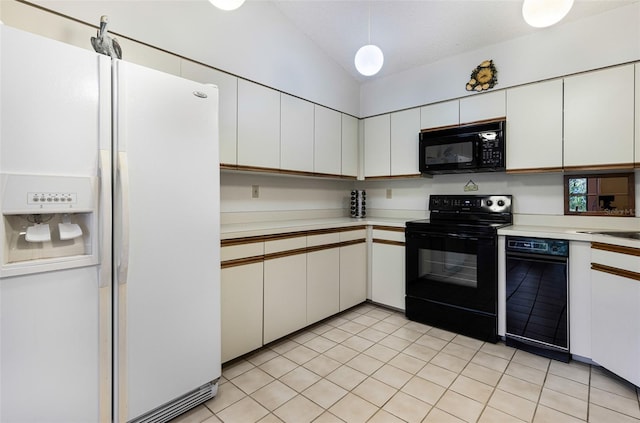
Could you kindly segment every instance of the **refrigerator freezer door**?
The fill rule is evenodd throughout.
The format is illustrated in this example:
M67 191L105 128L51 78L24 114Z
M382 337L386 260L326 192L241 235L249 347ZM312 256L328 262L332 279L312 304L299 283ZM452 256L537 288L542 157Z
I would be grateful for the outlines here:
M97 260L72 269L73 261L65 263L62 259L54 271L44 270L27 274L3 274L0 280L0 422L90 422L110 420L110 380L99 375L110 375L110 315L99 315L100 301L110 301L110 287L99 289ZM104 92L102 73L110 71L110 63L93 52L0 25L0 102L0 172L4 175L46 175L95 180L97 176L98 150L101 142L110 142L110 127L99 126L101 114L110 110L110 95L106 99L99 94ZM6 256L7 243L0 242L0 255ZM0 198L0 210L4 207L12 198ZM2 216L0 224L7 225L8 216ZM20 193L20 201L27 201L26 194ZM57 225L50 224L51 232L57 232ZM97 217L97 209L85 210ZM95 241L90 250L98 249ZM111 82L107 79L107 92Z
M117 156L129 171L119 171L115 187L115 267L128 263L125 279L114 283L118 301L116 375L117 421L130 421L218 378L221 373L220 355L219 266L219 180L217 110L217 88L200 84L124 62L114 61L114 79L117 107L114 112ZM124 212L127 224L122 226ZM129 257L121 257L127 250Z

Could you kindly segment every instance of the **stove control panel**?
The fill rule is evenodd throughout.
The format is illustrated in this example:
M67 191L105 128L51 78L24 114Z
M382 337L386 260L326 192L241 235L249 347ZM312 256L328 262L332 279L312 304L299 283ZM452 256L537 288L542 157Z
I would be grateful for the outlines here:
M511 213L511 207L512 199L511 195L431 195L429 199L429 211L454 212L468 212L491 213Z

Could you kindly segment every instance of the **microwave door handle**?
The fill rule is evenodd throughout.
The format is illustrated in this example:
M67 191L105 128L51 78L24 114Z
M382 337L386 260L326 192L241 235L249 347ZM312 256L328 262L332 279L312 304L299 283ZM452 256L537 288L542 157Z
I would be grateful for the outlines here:
M473 236L464 235L453 233L447 233L447 237L450 237L458 239L470 240L474 241L478 240L478 238Z

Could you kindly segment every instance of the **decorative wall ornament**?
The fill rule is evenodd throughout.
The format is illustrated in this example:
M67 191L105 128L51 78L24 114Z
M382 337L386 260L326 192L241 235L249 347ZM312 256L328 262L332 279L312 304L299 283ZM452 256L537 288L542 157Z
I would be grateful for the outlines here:
M466 91L484 91L493 88L497 83L497 70L492 60L485 60L473 70L469 81L466 85Z

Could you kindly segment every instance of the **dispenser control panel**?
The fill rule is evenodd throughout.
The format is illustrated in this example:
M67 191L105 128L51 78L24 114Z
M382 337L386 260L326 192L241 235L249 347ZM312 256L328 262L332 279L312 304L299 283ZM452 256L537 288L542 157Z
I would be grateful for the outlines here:
M29 192L27 196L27 203L31 205L46 204L77 204L77 194L73 192Z

